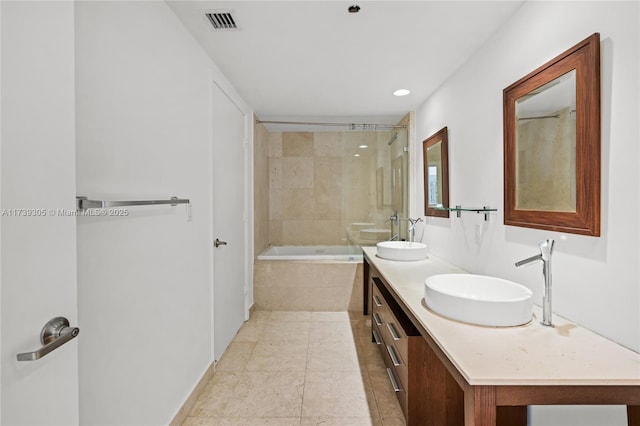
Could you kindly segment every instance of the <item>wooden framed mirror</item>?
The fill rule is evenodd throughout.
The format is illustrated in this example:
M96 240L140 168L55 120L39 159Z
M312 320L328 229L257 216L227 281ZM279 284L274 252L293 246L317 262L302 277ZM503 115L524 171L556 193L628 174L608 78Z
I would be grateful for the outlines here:
M518 226L594 236L600 236L600 45L599 34L596 33L506 88L503 93L504 131L504 225Z
M447 127L445 127L425 140L423 142L424 176L424 192L425 216L449 217L449 210L445 209L449 207L449 188L448 165L448 140Z

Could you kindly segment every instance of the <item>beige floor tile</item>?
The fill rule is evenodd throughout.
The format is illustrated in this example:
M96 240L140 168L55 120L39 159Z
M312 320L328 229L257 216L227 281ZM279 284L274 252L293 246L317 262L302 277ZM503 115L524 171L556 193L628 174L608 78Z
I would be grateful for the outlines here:
M381 426L382 424L380 419L365 417L312 417L308 418L304 416L301 420L301 426L319 426L317 425L326 426Z
M385 417L394 418L403 418L403 413L395 393L392 388L385 370L383 374L378 374L370 375L371 384L373 391L379 415L383 418Z
M222 417L225 408L227 403L233 394L238 383L239 378L236 373L232 373L216 372L196 402L189 416L198 417Z
M268 326L264 328L262 333L259 338L259 341L264 342L289 342L308 343L309 339L310 322L268 322Z
M271 311L261 310L254 310L251 314L249 322L250 321L264 321L269 320L271 315Z
M293 322L297 321L300 322L311 321L311 317L312 313L307 311L272 311L269 317L269 321L278 321Z
M182 426L221 426L223 418L203 417L188 417L182 424Z
M375 366L387 369L386 368L380 352L380 346L373 343L369 342L367 343L361 344L357 347L361 355L364 359L365 363L367 367Z
M382 426L406 426L406 422L404 418L405 417L394 418L396 417L384 417L380 420L382 421Z
M308 371L306 376L302 412L302 417L378 417L375 401L368 400L364 382L360 372L330 372Z
M285 342L258 342L250 358L246 364L245 371L299 371L304 372L307 364L307 343Z
M326 342L343 341L356 342L355 337L352 329L349 323L345 322L312 322L311 325L309 338L311 342Z
M224 418L220 424L222 426L300 426L300 417L292 417L290 418Z
M363 345L371 345L375 342L372 342L372 336L371 329L369 328L356 328L354 329L353 330L354 336L358 344Z
M229 346L215 366L215 370L218 372L225 372L242 371L247 363L253 352L257 342L247 342L237 341L233 340L229 345Z
M312 342L309 344L307 366L307 371L360 371L361 369L356 348L355 343L346 341L344 342Z
M370 316L364 316L359 312L307 312L254 310L249 321L244 324L216 366L216 372L182 426L405 426L404 418L395 394L391 388L378 346L371 342L370 331L371 323Z
M260 418L265 417L299 417L301 412L304 378L304 372L249 372L238 374L238 383L224 409L224 417Z
M349 316L348 312L344 311L337 312L311 312L311 321L332 322L349 322Z
M260 320L251 320L244 323L234 338L232 342L257 342L261 336L262 336L267 322Z

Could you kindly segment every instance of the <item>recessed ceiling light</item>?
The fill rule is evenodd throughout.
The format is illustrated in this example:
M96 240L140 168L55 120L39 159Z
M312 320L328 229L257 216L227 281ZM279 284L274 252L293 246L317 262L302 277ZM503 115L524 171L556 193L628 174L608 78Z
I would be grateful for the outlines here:
M354 157L360 157L360 154L354 154Z
M368 148L368 145L366 145L362 144L364 145L359 145L359 148L364 149Z
M406 89L399 89L393 92L394 97L395 96L405 96L409 94L410 94L410 90Z

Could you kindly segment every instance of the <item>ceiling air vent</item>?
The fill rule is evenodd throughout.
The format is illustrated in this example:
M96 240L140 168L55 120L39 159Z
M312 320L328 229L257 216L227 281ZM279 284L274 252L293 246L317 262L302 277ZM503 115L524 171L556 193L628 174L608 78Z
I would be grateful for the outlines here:
M238 28L235 19L230 12L226 11L222 11L218 12L207 12L206 16L215 29L220 30L229 30Z

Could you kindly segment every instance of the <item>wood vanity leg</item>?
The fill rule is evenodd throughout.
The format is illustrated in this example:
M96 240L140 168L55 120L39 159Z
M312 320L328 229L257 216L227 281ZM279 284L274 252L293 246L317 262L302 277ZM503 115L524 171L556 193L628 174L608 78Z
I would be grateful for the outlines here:
M495 387L491 386L469 386L465 391L464 400L465 426L496 426L497 418L496 396Z
M497 406L497 426L527 426L527 406Z
M364 259L363 264L363 314L368 316L369 310L369 266L368 262Z
M628 426L640 426L640 406L627 405L627 422Z

